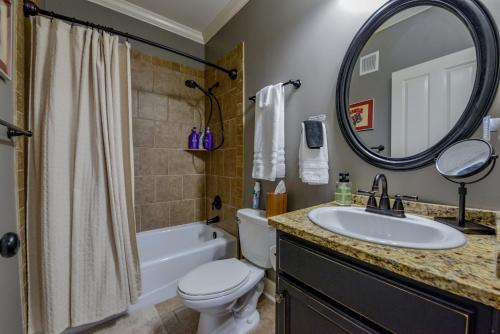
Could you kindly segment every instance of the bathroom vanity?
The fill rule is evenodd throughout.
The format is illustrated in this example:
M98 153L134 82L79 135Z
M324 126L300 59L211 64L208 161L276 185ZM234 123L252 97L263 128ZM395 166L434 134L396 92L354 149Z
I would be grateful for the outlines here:
M500 281L495 277L496 263L495 236L468 236L466 246L445 250L423 250L399 248L360 241L325 230L311 222L307 216L312 208L270 218L270 224L277 228L277 333L496 333L500 330ZM451 208L430 205L424 210L446 212ZM487 217L487 212L468 212L472 215ZM329 203L323 206L331 206L335 204ZM420 208L426 205L419 203Z
M500 74L499 40L495 22L481 2L476 0L389 0L365 22L350 44L341 67L337 81L336 106L340 129L348 145L365 162L378 168L400 171L421 168L435 163L440 174L449 181L460 184L459 195L460 209L423 203L402 202L403 198L417 198L413 196L395 195L397 203L390 203L386 176L378 172L370 191L361 191L371 196L363 201L357 196L352 196L356 205L378 215L405 218L398 221L362 216L363 209L343 210L317 210L315 215L310 208L270 218L270 224L277 229L277 334L328 333L454 333L498 333L500 329L500 280L497 276L497 248L494 228L500 217L498 212L465 209L465 184L480 182L492 169L497 157L489 143L475 140L465 141L474 134L488 113L497 91ZM458 143L471 145L468 154L443 154ZM425 218L426 226L413 227L404 210ZM428 174L422 174L421 184L426 192L430 191ZM416 191L406 188L406 180L399 175L398 191ZM443 239L454 235L454 244L444 245ZM351 167L359 176L364 173L355 162ZM491 233L486 235L462 234L449 228L456 228L466 233ZM469 179L476 171L485 173L477 179ZM480 158L482 150L479 146L486 147L484 160ZM446 226L448 232L434 233ZM444 225L434 222L436 216ZM385 238L385 244L374 243ZM442 50L451 41L449 50ZM481 166L492 166L488 171Z

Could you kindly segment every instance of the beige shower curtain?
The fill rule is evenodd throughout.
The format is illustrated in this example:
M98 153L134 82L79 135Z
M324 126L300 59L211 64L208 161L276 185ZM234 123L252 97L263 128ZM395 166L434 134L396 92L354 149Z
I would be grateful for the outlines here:
M29 146L28 171L28 323L29 333L59 333L66 328L97 321L126 310L128 305L137 300L140 288L140 272L135 235L133 196L133 172L131 134L131 109L130 54L129 45L119 43L118 37L87 28L72 26L57 20L35 17L32 21L32 43L30 97L30 126L34 134Z

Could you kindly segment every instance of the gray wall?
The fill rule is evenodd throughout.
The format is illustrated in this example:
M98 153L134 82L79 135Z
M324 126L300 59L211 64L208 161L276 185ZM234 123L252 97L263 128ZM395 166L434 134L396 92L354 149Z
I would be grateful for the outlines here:
M116 29L146 38L153 41L165 44L169 46L202 58L204 58L204 46L191 40L187 39L143 22L92 3L86 0L42 0L42 8L72 17L76 17L83 20L86 20L103 25L110 26ZM180 63L200 69L204 69L204 65L174 54L138 42L130 41L133 47L152 55Z
M0 117L14 124L14 98L13 100L14 94L13 81L5 80L0 77L0 109L1 107L0 113ZM4 131L5 128L2 126L0 126L0 131ZM15 72L15 67L14 70Z
M457 186L443 179L432 166L415 171L397 172L382 170L366 163L356 156L348 146L339 129L336 117L335 102L335 90L340 66L350 42L363 23L384 0L357 1L347 0L251 0L208 44L206 50L207 59L216 60L240 41L245 41L245 95L250 96L265 85L285 80L299 78L303 80L303 86L299 90L287 89L286 128L286 144L287 182L290 209L296 209L332 200L334 196L334 185L339 171L346 170L350 172L356 189L369 187L375 174L382 171L388 176L390 193L417 194L424 201L453 204L458 203ZM298 149L300 133L300 122L313 114L328 113L330 166L330 184L323 186L311 186L303 184L298 177ZM469 187L468 206L500 210L500 168L496 168L487 180ZM253 182L251 178L254 121L253 104L247 101L245 115L245 205L250 205ZM496 21L500 23L500 0L483 0ZM272 191L276 183L265 182L263 191ZM498 97L492 109L497 117L500 103ZM500 150L500 143L496 140L492 143Z
M363 49L360 56L366 55L376 51L380 51L379 71L359 77L359 59L356 64L351 83L349 98L351 104L357 102L371 99L375 100L374 115L374 130L358 132L359 137L370 147L384 145L387 149L380 154L390 157L391 88L391 77L393 72L459 51L474 46L472 38L466 27L455 15L444 9L434 7L396 24L372 36Z

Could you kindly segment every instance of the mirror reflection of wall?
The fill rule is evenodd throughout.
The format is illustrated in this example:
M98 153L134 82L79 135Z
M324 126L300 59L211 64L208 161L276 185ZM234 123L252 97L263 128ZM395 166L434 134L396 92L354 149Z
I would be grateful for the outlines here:
M368 101L373 101L373 121L371 126L358 127L370 123L365 118L369 116L369 108L353 108L352 118L358 122L357 134L368 148L384 146L384 150L377 154L394 158L411 156L424 151L442 139L457 122L469 101L474 84L476 65L476 54L473 40L466 26L452 13L442 8L426 6L417 6L400 12L385 22L371 37L362 50L351 79L349 94L349 104L354 105Z

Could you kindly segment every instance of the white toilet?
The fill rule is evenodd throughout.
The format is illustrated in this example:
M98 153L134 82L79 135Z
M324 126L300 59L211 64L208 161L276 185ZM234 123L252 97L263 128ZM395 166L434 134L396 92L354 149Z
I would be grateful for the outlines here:
M258 325L260 318L256 308L258 300L264 289L263 277L266 269L271 267L271 247L275 245L276 231L267 222L265 211L250 209L242 209L237 212L242 253L246 260L239 260L235 258L215 261L199 266L180 279L177 291L185 306L200 312L200 317L197 334L246 334Z

